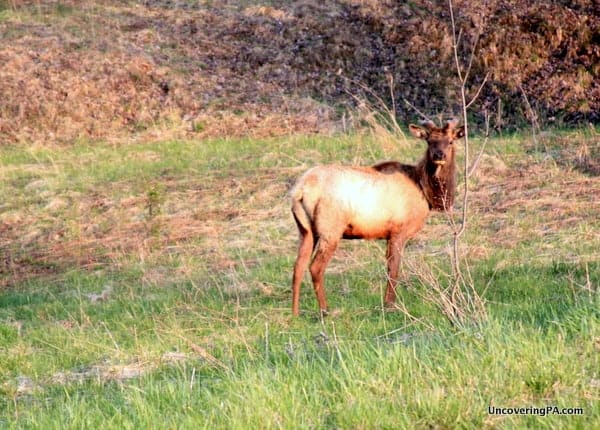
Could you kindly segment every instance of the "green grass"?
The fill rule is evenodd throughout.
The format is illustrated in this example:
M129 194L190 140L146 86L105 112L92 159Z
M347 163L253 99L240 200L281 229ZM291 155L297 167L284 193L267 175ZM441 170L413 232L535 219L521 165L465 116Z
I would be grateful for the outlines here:
M343 242L326 275L327 294L335 315L321 321L308 279L303 286L300 318L291 318L289 287L297 236L287 206L286 190L303 169L316 163L361 161L364 165L387 157L415 161L423 149L415 142L390 154L373 140L353 136L252 140L176 141L115 146L81 143L68 148L1 148L0 224L6 233L0 244L7 258L0 295L0 427L52 429L87 428L476 428L594 428L600 425L599 388L600 382L600 267L597 214L582 197L564 208L560 194L549 200L564 171L528 151L522 136L490 141L489 153L505 162L508 171L494 171L492 179L476 181L471 198L472 219L464 242L475 287L487 299L488 322L455 330L431 303L424 302L410 278L400 297L419 322L411 322L402 312L382 312L380 296L385 285L383 245L377 243ZM444 216L433 216L419 237L406 248L406 259L422 257L447 271L446 250L451 238ZM583 415L489 415L490 407L583 408ZM579 183L598 188L598 179L569 169L566 193L577 191ZM537 172L539 166L546 176L524 174L517 182L511 171ZM93 265L78 264L95 251L102 257ZM545 198L544 204L524 206L525 199ZM114 248L113 235L132 246ZM158 208L151 218L148 212L149 200ZM64 206L48 206L60 198L69 202ZM575 132L569 141L575 146L581 135Z

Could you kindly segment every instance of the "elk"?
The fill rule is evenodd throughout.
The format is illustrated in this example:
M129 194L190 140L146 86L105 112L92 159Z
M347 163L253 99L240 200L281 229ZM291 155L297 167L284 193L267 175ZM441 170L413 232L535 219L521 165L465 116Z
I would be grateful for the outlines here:
M427 142L427 148L423 157L417 165L409 165L394 161L386 161L373 166L354 166L324 165L311 168L300 177L291 190L291 208L300 236L297 258L294 267L292 285L292 312L294 316L299 315L300 288L303 276L309 264L314 289L321 314L326 315L328 311L323 279L325 270L341 239L387 239L387 287L385 295L385 303L387 307L393 306L396 298L396 288L401 256L406 242L421 230L430 211L452 211L456 186L455 140L464 137L464 127L457 127L457 121L447 121L441 129L429 121L420 126L409 124L409 130L412 135Z

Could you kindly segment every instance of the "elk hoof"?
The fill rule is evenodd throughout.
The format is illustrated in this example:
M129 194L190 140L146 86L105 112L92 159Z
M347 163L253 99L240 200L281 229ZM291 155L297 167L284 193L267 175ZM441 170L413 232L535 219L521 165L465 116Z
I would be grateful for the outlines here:
M389 302L385 302L384 307L386 311L391 312L399 311L400 309L399 305L397 303L390 301Z

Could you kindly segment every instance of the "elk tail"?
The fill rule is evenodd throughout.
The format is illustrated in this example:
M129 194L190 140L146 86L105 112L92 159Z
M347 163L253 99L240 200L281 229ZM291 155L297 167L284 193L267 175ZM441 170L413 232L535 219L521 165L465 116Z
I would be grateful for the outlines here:
M312 222L303 201L303 192L302 187L295 187L291 192L292 205L291 209L298 227L301 231L301 234L305 234L307 233L312 235Z
M309 264L314 247L315 241L311 219L303 201L303 191L301 186L297 186L291 191L292 208L291 208L299 231L300 241L298 249L298 255L294 267L292 286L292 313L297 316L299 313L299 308L300 288L303 276Z

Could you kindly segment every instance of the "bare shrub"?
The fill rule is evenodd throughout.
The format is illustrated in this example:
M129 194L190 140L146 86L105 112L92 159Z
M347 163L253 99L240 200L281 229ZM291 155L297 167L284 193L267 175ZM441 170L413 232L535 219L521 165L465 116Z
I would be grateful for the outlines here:
M469 150L468 120L467 111L473 104L488 79L488 74L481 80L481 84L471 99L467 100L467 84L472 68L477 42L473 44L466 66L461 65L459 53L459 45L462 31L457 32L452 1L448 1L452 34L452 47L459 89L462 121L465 132L464 139L463 189L461 214L458 221L455 217L451 206L445 212L451 225L453 237L450 260L452 272L448 274L439 268L434 269L423 260L408 265L408 273L418 281L417 293L426 301L435 305L454 327L463 327L468 325L481 323L487 319L487 312L484 299L480 296L475 288L468 264L461 249L460 239L466 230L468 218L469 177L473 174L482 155L489 131L489 117L486 113L486 139L475 162L471 164Z

